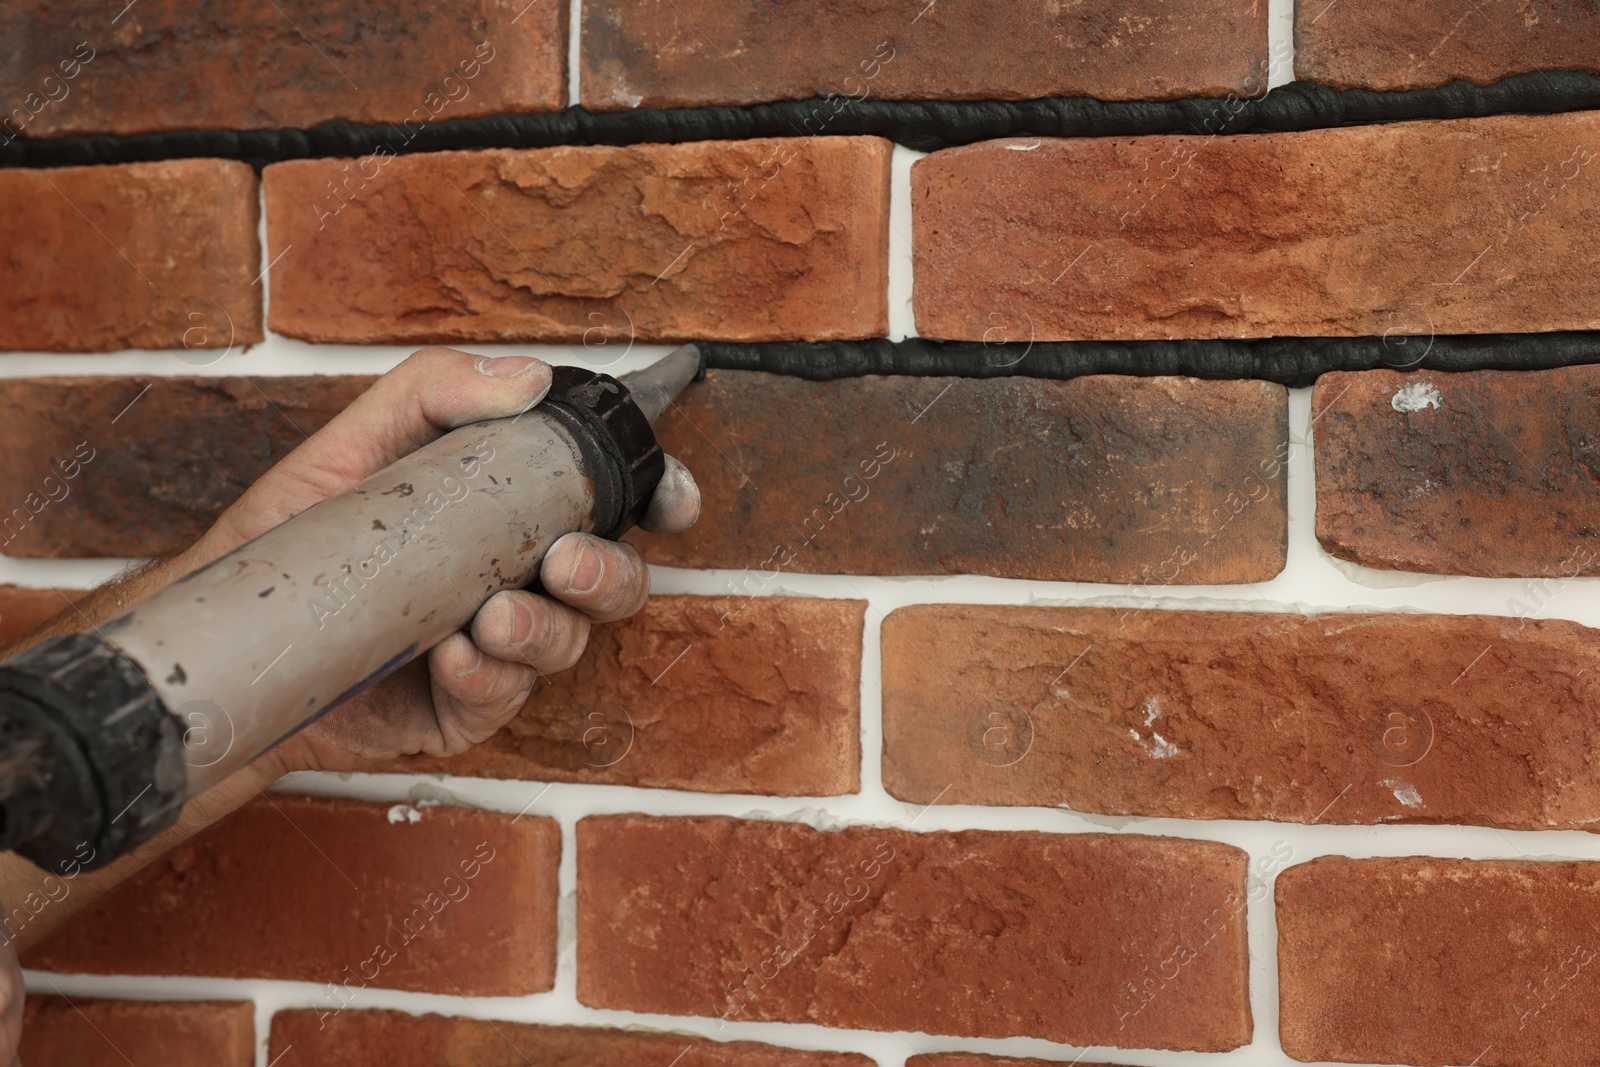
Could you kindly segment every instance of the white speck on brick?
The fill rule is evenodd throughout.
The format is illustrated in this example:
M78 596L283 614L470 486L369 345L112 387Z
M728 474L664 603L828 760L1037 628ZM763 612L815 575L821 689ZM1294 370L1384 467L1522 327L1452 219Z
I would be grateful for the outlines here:
M1429 408L1438 409L1442 408L1442 395L1436 386L1429 382L1413 382L1402 387L1394 394L1390 402L1393 409L1399 412L1406 413L1421 411Z
M391 806L387 812L387 820L390 824L407 823L414 824L420 822L423 814L416 808L408 804L401 803Z
M1040 147L1041 142L1035 141L1034 143L1026 145L1010 144L1004 146L1007 150L1023 152L1035 150Z
M1426 806L1417 789L1407 782L1394 779L1386 779L1380 785L1391 790L1397 801L1412 809L1420 809Z
M1152 759L1163 759L1168 758L1179 753L1179 747L1165 739L1158 732L1152 734L1153 744L1147 745L1147 749Z
M1160 717L1160 711L1159 698L1156 696L1150 696L1143 704L1142 709L1145 713L1144 724L1147 727L1151 726L1156 718Z

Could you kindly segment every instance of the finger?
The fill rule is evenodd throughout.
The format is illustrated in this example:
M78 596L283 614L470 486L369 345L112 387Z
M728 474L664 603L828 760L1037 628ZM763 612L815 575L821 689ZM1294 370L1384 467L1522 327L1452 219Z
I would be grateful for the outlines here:
M444 431L478 420L516 415L540 401L550 388L551 368L543 362L528 356L478 356L442 347L421 348L371 386L336 417L293 451L285 463L303 462L357 482L440 436Z
M590 617L578 610L551 599L519 590L507 590L495 594L479 610L471 625L472 642L488 657L525 664L542 673L551 673L568 669L577 662L586 645L590 629Z
M541 581L547 593L598 621L612 621L632 615L644 604L649 592L649 571L632 545L604 540L593 535L573 533L558 539L547 554L541 566Z
M673 457L667 456L665 471L648 505L639 526L648 531L666 534L682 533L691 527L698 519L701 507L700 491L692 475L684 465Z
M498 659L483 653L466 634L458 632L447 637L430 651L428 662L433 691L433 701L438 723L438 735L422 745L426 755L453 756L489 738L519 712L538 676L530 666Z

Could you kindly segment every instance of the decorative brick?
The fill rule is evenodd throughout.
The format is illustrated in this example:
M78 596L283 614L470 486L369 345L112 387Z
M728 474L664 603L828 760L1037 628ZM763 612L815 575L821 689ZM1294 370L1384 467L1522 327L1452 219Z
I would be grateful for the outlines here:
M780 573L919 574L979 573L1037 579L1163 584L1266 581L1283 568L1286 549L1286 510L1281 461L1288 450L1286 390L1264 382L1098 376L1070 380L873 377L814 383L757 372L714 372L690 388L656 428L665 447L695 471L709 516L723 516L683 538L630 534L652 562L676 566L744 569L728 586L731 605L767 589Z
M588 817L578 823L578 998L591 1007L747 1021L781 1021L870 1030L904 1030L978 1037L1033 1036L1063 1043L1223 1051L1250 1041L1245 924L1245 853L1223 844L1130 835L1067 835L1025 832L919 833L859 826L829 833L786 822L618 815Z
M219 160L191 159L148 163L35 170L0 168L0 201L9 206L0 219L0 349L97 352L128 348L233 349L263 340L260 286L254 282L260 270L256 176L246 164ZM195 362L213 362L222 356L192 353Z
M0 474L0 553L28 557L145 557L178 551L194 542L251 483L360 394L373 379L362 376L223 378L107 376L0 380L0 453L8 458Z
M896 797L918 803L1047 805L1111 815L1336 823L1469 823L1527 830L1588 829L1600 819L1600 793L1592 754L1599 749L1600 632L1565 621L1528 622L1490 616L1331 614L1315 616L1226 612L926 605L893 611L882 626L885 787Z
M873 1061L861 1055L795 1050L751 1042L721 1043L687 1035L590 1027L529 1025L477 1017L414 1016L398 1012L353 1010L337 1013L295 1010L274 1014L268 1056L272 1062L292 1049L294 1067L438 1067L442 1064L470 1064L474 1067L696 1067L872 1067Z
M347 342L537 341L624 345L630 341L823 339L876 337L887 331L887 250L890 143L878 137L845 137L487 151L292 161L265 169L269 246L273 256L270 322L275 331L310 340Z
M251 1067L254 1063L254 1005L249 1002L196 1001L124 1001L46 996L30 993L25 1004L18 1060L30 1064L82 1067L125 1067L129 1064L159 1064L163 1067Z
M1297 77L1338 87L1395 90L1437 87L1460 78L1487 85L1512 75L1535 71L1578 70L1600 74L1600 23L1595 5L1579 0L1432 0L1424 4L1393 5L1377 0L1316 1L1295 7L1295 64Z
M1493 861L1423 858L1369 859L1327 857L1288 869L1276 882L1281 1042L1287 1055L1303 1061L1516 1065L1520 1067L1593 1067L1600 1059L1590 1028L1596 1002L1595 929L1600 920L1600 863Z
M745 0L677 0L671 5L645 5L616 0L590 0L583 8L580 92L585 106L597 110L752 103L829 96L836 100L818 109L816 133L852 99L1028 99L1056 96L1087 96L1118 100L1256 94L1264 89L1267 64L1267 8L1215 0L1162 0L1130 16L1125 6L1102 0L1054 8L1013 0L970 7L949 4L905 5L831 2L772 6Z
M72 973L186 975L307 981L326 985L315 1001L320 1010L337 1010L364 986L471 996L518 996L552 989L555 965L557 878L561 833L553 820L444 806L415 807L266 795L149 866L25 956L26 967Z
M702 791L778 795L838 795L859 790L861 765L859 697L864 601L765 597L731 603L722 597L654 596L630 620L593 627L587 650L574 669L541 677L519 715L490 739L452 758L417 757L405 760L395 769L490 777L617 784Z
M1385 371L1325 374L1314 387L1317 537L1334 556L1377 568L1496 577L1536 577L1552 581L1529 583L1507 600L1510 614L1533 616L1573 577L1600 573L1600 551L1593 547L1600 522L1600 366L1578 366L1551 370L1444 374Z
M141 0L120 13L92 0L19 0L0 10L0 37L12 45L0 59L0 96L10 108L0 139L108 133L122 135L174 130L306 128L332 120L395 124L396 146L429 122L509 112L558 110L567 104L567 8L556 3L498 0L459 5L403 0L367 10L330 0L305 0L289 5L227 0L199 10L182 0Z
M926 337L993 341L1465 334L1600 329L1600 253L1578 236L1600 228L1600 113L1580 112L1549 116L1518 115L1234 137L1178 136L993 141L936 152L913 166L914 305L919 333Z

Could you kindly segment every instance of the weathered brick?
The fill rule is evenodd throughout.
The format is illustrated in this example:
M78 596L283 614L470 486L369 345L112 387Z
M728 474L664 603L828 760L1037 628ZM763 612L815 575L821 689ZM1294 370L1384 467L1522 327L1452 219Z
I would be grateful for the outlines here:
M687 1035L590 1027L529 1025L477 1017L414 1016L397 1012L349 1010L336 1015L298 1010L274 1014L268 1056L272 1061L292 1049L295 1067L438 1067L442 1064L470 1064L474 1067L699 1067L872 1067L873 1060L855 1054L803 1051L744 1041L721 1043Z
M1250 1041L1245 930L1245 853L1220 843L1126 835L1067 835L1026 832L919 833L861 826L827 833L787 822L618 815L587 817L578 823L578 997L592 1007L748 1021L783 1021L872 1030L905 1030L979 1037L1032 1036L1060 1042L1219 1051Z
M1594 1067L1600 1060L1591 1030L1596 1003L1595 930L1600 921L1600 864L1576 862L1490 861L1426 858L1370 859L1327 857L1288 869L1276 882L1281 1041L1285 1052L1296 1060L1543 1067Z
M0 586L0 647L24 635L39 625L66 610L75 599L82 595L82 591L70 589L60 590L53 588L27 588L6 584Z
M363 986L476 996L515 996L550 990L554 979L559 828L551 818L503 815L444 805L404 810L364 802L265 796L152 864L24 957L31 968L74 973L190 975L308 981L325 984L316 1003L321 1010L336 1010Z
M1591 0L1431 0L1427 3L1396 5L1377 0L1313 0L1295 7L1295 64L1297 77L1343 88L1394 90L1436 87L1459 78L1485 84L1516 74L1535 71L1580 70L1600 74L1600 20Z
M372 382L367 376L221 378L108 376L3 380L0 388L0 486L0 553L28 557L147 557L187 548L261 474L334 416Z
M355 342L472 340L616 343L702 339L743 340L862 338L887 331L887 243L890 142L877 138L851 137L485 151L293 161L266 168L265 179L269 242L273 257L270 321L275 331L310 340Z
M646 5L614 0L592 0L583 7L580 92L585 106L597 110L735 104L836 95L836 101L820 107L810 132L820 132L849 99L1027 99L1055 96L1090 96L1105 99L1159 99L1261 92L1267 85L1267 8L1215 0L1167 0L1143 7L1135 16L1111 0L1097 0L1056 8L1012 0L971 7L947 4L842 3L838 0L779 6L722 0L677 0L671 5Z
M1533 615L1571 578L1600 572L1600 551L1593 547L1600 523L1600 366L1581 366L1534 372L1410 373L1387 371L1324 374L1314 387L1317 538L1331 554L1372 567L1449 574L1554 579L1526 586L1507 601L1510 614Z
M0 261L0 350L107 351L125 348L226 349L263 340L258 228L257 179L247 164L219 160L193 159L111 166L0 170Z
M396 147L427 122L515 111L558 110L567 104L567 9L556 3L488 2L445 6L422 0L400 0L367 10L332 0L301 0L292 4L258 4L237 0L208 4L201 11L183 0L139 0L121 12L93 0L19 0L0 9L0 37L13 46L0 56L0 96L9 108L0 139L104 133L134 134L168 130L301 128L332 120L408 124L394 130Z
M1177 136L993 141L934 153L913 166L914 305L919 333L928 337L993 341L1451 334L1595 329L1600 326L1600 252L1580 237L1600 227L1600 112L1407 123L1240 137Z
M885 788L912 802L1048 805L1114 815L1336 823L1470 823L1528 830L1589 828L1600 819L1600 728L1591 711L1600 703L1600 632L1565 621L1527 622L1492 616L1332 614L1317 616L1225 612L927 605L897 609L882 625Z
M861 764L859 698L864 601L765 597L734 603L717 597L655 596L632 619L593 627L587 650L574 669L541 677L518 717L488 740L452 758L417 757L402 761L396 769L491 777L617 784L704 791L780 795L836 795L859 790Z
M18 1059L30 1065L70 1065L74 1067L125 1067L129 1064L159 1064L163 1067L251 1067L254 1063L254 1005L249 1002L194 1001L119 1001L30 994L25 1005Z
M726 518L676 538L630 533L652 562L685 567L743 568L727 585L731 604L761 592L782 572L894 574L978 573L1040 579L1162 584L1234 583L1267 580L1284 567L1286 511L1281 459L1288 453L1287 393L1264 382L1098 376L1071 380L874 377L816 382L749 372L713 372L690 388L656 428L665 447L694 470L708 514Z

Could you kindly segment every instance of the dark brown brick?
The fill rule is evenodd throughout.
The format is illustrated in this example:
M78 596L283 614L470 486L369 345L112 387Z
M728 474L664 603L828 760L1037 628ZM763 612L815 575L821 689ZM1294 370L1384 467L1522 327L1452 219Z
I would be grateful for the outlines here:
M1245 924L1245 854L1229 845L1133 835L1068 835L1027 832L922 833L862 827L826 832L786 822L618 815L586 817L578 825L578 997L591 1007L739 1020L800 1022L868 1030L904 1030L978 1037L1030 1036L1066 1043L1222 1051L1250 1041Z
M1288 869L1276 881L1282 1045L1287 1055L1302 1061L1380 1062L1431 1065L1475 1063L1521 1067L1593 1067L1600 1059L1590 1026L1598 1002L1595 929L1600 923L1600 864L1576 862L1487 861L1426 858L1370 859L1327 857Z
M193 159L39 170L0 169L0 259L0 350L108 351L126 348L169 348L187 352L196 363L216 360L201 350L237 348L263 340L258 228L257 178L246 164L221 160Z
M104 1000L30 994L25 1004L19 1060L33 1067L126 1067L131 1064L171 1067L251 1067L254 1063L254 1005L249 1002L194 1001L169 1002Z
M293 161L266 168L265 181L270 252L284 257L272 267L271 326L278 332L318 342L549 341L626 344L630 341L824 339L881 336L887 329L887 247L890 143L875 137L840 137L470 152Z
M991 341L1458 334L1594 329L1600 326L1600 251L1579 236L1600 229L1600 113L1505 116L1234 137L1178 136L993 141L937 152L913 166L914 313L923 337Z
M589 109L744 104L835 95L835 99L820 106L806 132L821 132L850 99L1027 99L1057 96L1088 96L1117 100L1260 93L1267 85L1266 5L1229 3L1224 0L1164 0L1135 12L1108 0L1053 7L1011 0L977 6L823 2L772 6L748 0L680 0L659 7L616 0L592 0L583 7L581 99Z
M749 1042L719 1043L687 1035L584 1027L557 1027L488 1020L483 1017L412 1016L398 1012L349 1010L339 1013L295 1010L274 1014L268 1059L293 1051L286 1063L301 1067L439 1067L444 1064L470 1064L474 1067L698 1067L873 1067L870 1058L854 1054L802 1051Z
M361 376L225 378L107 376L0 380L0 453L8 458L0 474L0 553L26 557L147 557L187 548L257 478L352 401L373 379Z
M710 372L657 426L664 445L692 468L703 491L706 515L722 517L681 538L631 534L654 563L745 570L729 584L730 604L762 592L783 572L878 574L978 573L1040 579L1159 584L1249 583L1273 577L1285 563L1286 516L1281 461L1288 448L1286 391L1264 382L1098 376L1067 381L881 377L814 382L750 372Z
M25 956L28 967L70 973L185 975L306 981L322 984L314 1006L336 1010L363 986L471 996L521 996L553 988L560 830L551 818L505 815L449 806L424 807L415 821L385 803L265 796L154 863Z
M1435 87L1462 78L1486 85L1511 75L1535 71L1580 70L1600 74L1600 20L1592 0L1431 0L1427 3L1396 5L1377 0L1315 0L1295 6L1295 64L1297 77L1339 87L1396 90Z
M1507 599L1508 614L1532 616L1573 577L1600 573L1600 550L1593 545L1600 532L1600 367L1584 366L1534 372L1412 373L1381 371L1324 374L1314 387L1317 537L1330 554L1372 567L1449 574L1552 579L1525 585Z
M631 620L594 626L587 651L574 669L542 677L516 719L487 741L452 759L421 757L404 760L396 769L491 777L617 784L702 791L781 795L838 795L859 790L861 765L859 699L864 601L765 597L733 602L717 597L655 596Z
M99 133L134 134L168 130L305 128L338 118L366 124L399 124L392 131L396 148L430 121L521 111L559 110L567 104L567 8L550 0L534 3L435 4L424 0L399 0L370 9L330 0L300 0L284 4L226 0L199 8L182 0L140 0L123 10L90 0L19 0L0 9L0 37L13 46L0 56L0 97L9 108L10 125L0 127L0 144L17 135L40 138Z
M884 782L891 795L918 803L1049 805L1111 815L1336 823L1470 823L1528 830L1592 828L1600 819L1600 789L1588 756L1600 743L1592 709L1600 703L1600 632L1565 621L1522 622L1493 616L1332 614L1317 616L1223 612L928 605L898 609L883 622Z

